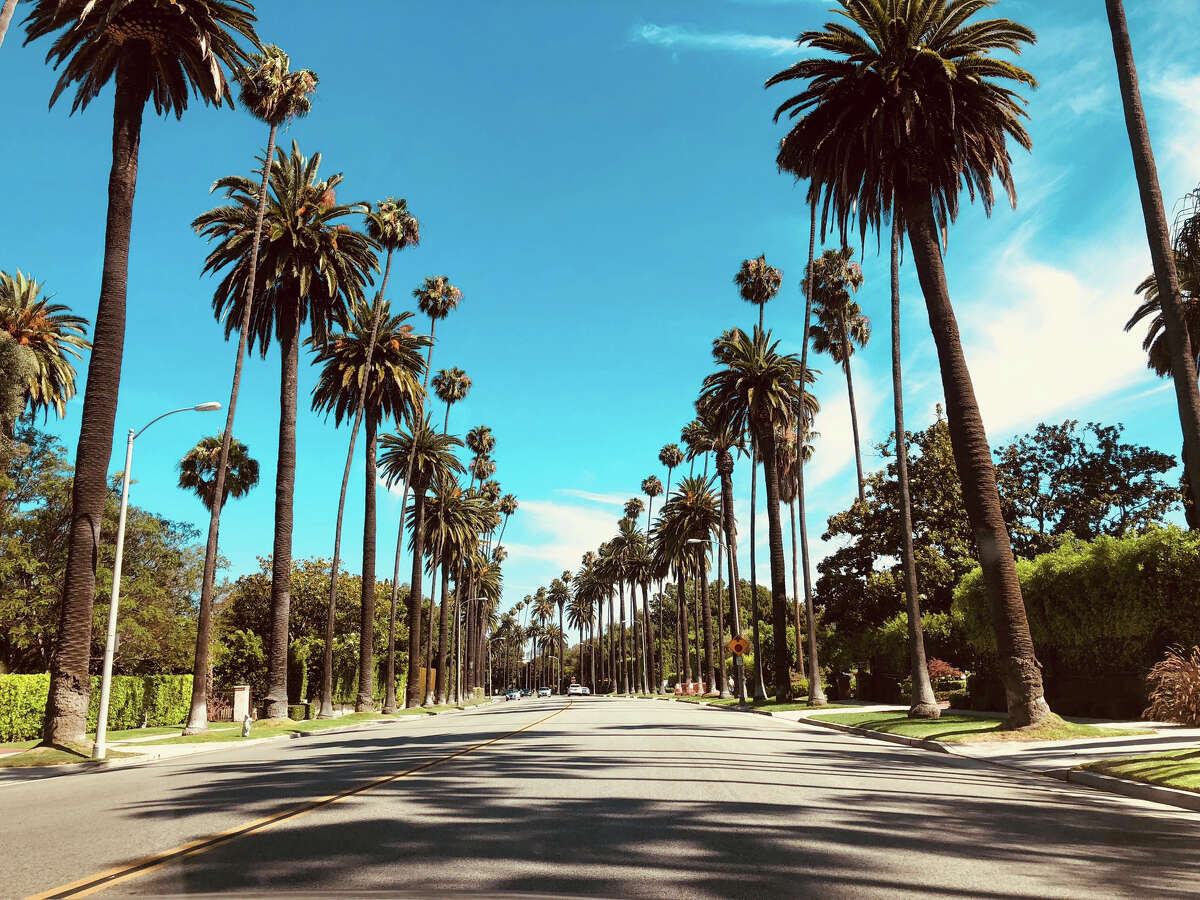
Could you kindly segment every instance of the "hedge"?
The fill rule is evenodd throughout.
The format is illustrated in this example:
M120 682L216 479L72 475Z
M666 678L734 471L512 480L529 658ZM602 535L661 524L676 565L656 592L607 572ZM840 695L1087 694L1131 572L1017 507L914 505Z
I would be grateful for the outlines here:
M157 676L114 676L111 684L108 726L111 730L183 724L189 714L192 682L192 675L161 675ZM50 678L48 674L0 675L0 741L18 741L36 739L41 735ZM87 726L88 732L94 732L98 720L100 676L93 676Z
M1031 560L1017 560L1017 569L1035 648L1044 667L1047 701L1061 713L1085 715L1138 715L1144 707L1145 675L1172 643L1191 645L1200 640L1200 533L1162 527L1121 538L1102 537L1092 542L1070 541L1054 551ZM979 568L965 575L955 592L953 613L973 646L987 659L994 659L995 639ZM978 692L985 695L987 686L980 683Z

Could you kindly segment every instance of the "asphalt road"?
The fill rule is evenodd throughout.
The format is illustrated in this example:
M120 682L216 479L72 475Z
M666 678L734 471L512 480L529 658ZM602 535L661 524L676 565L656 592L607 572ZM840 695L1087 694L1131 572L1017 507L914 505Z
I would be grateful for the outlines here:
M164 762L7 786L0 789L0 896L22 897L112 870L118 876L101 888L107 894L398 892L421 898L461 892L474 896L521 892L559 897L851 897L912 895L979 897L1200 896L1200 816L974 762L770 719L662 702L556 698L496 704L482 710L364 731L267 744ZM276 821L123 878L127 864L273 816ZM346 790L357 791L295 816L287 812Z

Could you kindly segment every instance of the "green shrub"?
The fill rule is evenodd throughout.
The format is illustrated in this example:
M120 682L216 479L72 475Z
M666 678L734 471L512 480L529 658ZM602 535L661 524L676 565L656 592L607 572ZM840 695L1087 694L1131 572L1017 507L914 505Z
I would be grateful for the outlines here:
M42 727L50 679L49 674L18 675L0 675L0 741L8 742L34 739L40 736Z
M177 725L185 723L190 711L193 677L189 675L161 675L157 676L146 676L145 715L147 725L153 727Z
M289 705L288 710L288 717L295 721L301 721L309 718L309 704L303 703Z

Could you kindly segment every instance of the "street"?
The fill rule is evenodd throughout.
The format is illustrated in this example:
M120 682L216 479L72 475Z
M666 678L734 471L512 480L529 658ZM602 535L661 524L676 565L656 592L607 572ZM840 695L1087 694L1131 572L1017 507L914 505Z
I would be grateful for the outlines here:
M0 787L0 894L24 897L74 883L113 894L360 892L386 890L418 894L519 892L602 897L849 897L924 894L952 897L1182 896L1200 893L1200 814L1112 796L1046 778L773 719L663 702L559 697L493 704L483 709L347 733L276 742L155 763ZM160 860L157 855L199 840L191 851Z

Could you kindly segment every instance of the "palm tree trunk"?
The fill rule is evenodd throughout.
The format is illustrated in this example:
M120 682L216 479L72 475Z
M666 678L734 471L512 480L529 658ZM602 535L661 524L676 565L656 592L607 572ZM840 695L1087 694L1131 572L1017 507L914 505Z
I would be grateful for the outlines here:
M654 655L654 642L653 621L650 613L649 590L649 582L644 580L641 584L642 598L642 626L644 647L643 660L644 664L643 675L644 685L643 689L645 693L657 692L657 683L655 678L656 670Z
M215 475L198 614L197 638L194 656L192 694L189 716L183 735L204 733L207 729L207 696L213 596L219 540L219 523L224 500L224 488L242 372L249 335L266 198L277 133L277 125L271 124L257 202L255 230L247 275L231 391Z
M760 618L756 574L756 548L757 490L758 452L755 437L751 433L751 472L750 541L751 599L752 631L754 647L754 666L752 688L755 701L765 700L767 696L762 668L762 647L760 637Z
M389 248L387 252L384 275L376 301L364 370L357 401L340 490L335 527L335 538L331 564L330 584L327 603L327 617L323 657L322 698L318 718L332 718L333 657L336 605L336 589L345 504L349 483L357 434L364 415L366 396L371 379L371 372L381 318L382 306L381 299L384 295L392 261L393 250Z
M848 396L856 463L859 503L865 503L865 490L857 413L851 371L849 351L849 342L846 340L844 350L843 369L845 374L848 391Z
M408 667L405 695L405 708L411 708L421 705L421 687L417 679L417 669L421 658L422 626L422 593L425 484L417 484L414 490L414 520L413 559L408 606L409 642Z
M700 575L700 600L702 612L702 621L704 648L704 677L707 692L716 692L716 672L714 659L713 626L711 610L708 573L705 569L705 556L707 549L703 546L698 548L700 552L700 558L698 568Z
M786 632L788 617L786 574L779 498L778 477L775 440L772 423L765 419L761 424L759 437L762 444L763 456L764 483L766 495L774 635L775 698L777 702L792 699Z
M807 624L809 691L808 706L825 706L827 702L822 682L816 641L815 612L812 590L806 519L804 460L801 453L797 469L797 497L800 531L801 555ZM809 342L812 300L812 273L814 258L816 226L816 201L810 201L810 237L805 284L806 300L802 332L803 336L801 362L802 373L807 373L807 358ZM804 422L799 440L802 450L809 423Z
M717 453L716 467L721 483L721 517L726 546L730 603L730 624L735 636L740 636L742 630L738 597L739 588L736 556L737 550L736 529L733 510L733 487L732 476L734 465L732 454L727 448ZM736 655L733 660L734 676L734 696L743 703L747 699L743 659L741 655Z
M375 568L376 564L376 511L377 441L378 421L373 414L366 417L364 520L360 616L359 685L355 708L357 712L374 711L374 657L376 590Z
M679 662L678 671L683 677L683 682L689 685L693 682L691 670L690 653L688 635L688 604L686 598L686 577L681 563L677 575L678 583L677 626L678 650Z
M722 582L724 545L724 541L720 539L720 534L723 528L723 523L718 529L716 577L716 646L718 661L716 688L721 698L727 699L732 696L728 684L728 676L726 670L726 639L725 632L726 612L723 600ZM719 470L719 457L716 465Z
M291 555L293 520L296 453L295 449L300 317L300 304L296 302L289 322L286 318L280 331L281 365L279 444L276 481L275 522L272 564L271 627L268 668L267 718L286 718L288 712L287 673L292 560Z
M975 537L997 641L1000 673L1007 694L1007 727L1020 727L1041 722L1051 714L1043 695L1041 667L1035 655L1009 537L1002 513L991 453L963 351L945 277L935 221L928 186L915 186L904 200L904 217L939 359L947 410L947 421L967 514Z
M1200 509L1200 392L1198 388L1196 363L1188 332L1168 223L1165 214L1153 151L1142 105L1132 48L1122 0L1106 0L1106 4L1125 116L1155 276L1159 289L1159 300L1171 363L1179 416L1184 439L1183 450L1193 500Z
M692 642L689 646L689 653L694 645L695 659L694 671L697 682L703 684L704 674L702 655L702 648L703 634L700 609L701 597L707 574L698 567L694 579L693 597L694 601L691 608L692 621L691 626L691 633L694 637ZM707 691L707 685L704 686Z
M901 228L893 217L891 252L891 313L892 363L898 487L900 498L900 526L902 541L902 560L907 609L912 689L909 716L917 718L939 718L940 712L929 677L924 645L914 553L911 502L907 463L906 431L904 423L900 331L900 303L899 280Z
M84 740L90 693L89 665L96 564L103 511L108 492L107 469L110 459L120 381L125 327L128 261L143 109L149 92L145 73L129 62L118 65L112 145L113 158L108 187L108 208L101 285L75 462L67 562L59 618L58 641L51 664L51 681L44 719L43 744L59 744Z
M800 609L799 572L798 547L797 542L795 497L789 504L790 536L792 560L793 616L794 620L796 651L796 671L801 674L805 673L803 646L803 622ZM798 459L797 466L802 465L802 460ZM803 448L798 451L802 454Z
M0 46L2 46L5 36L14 13L18 0L4 0L3 6L0 10Z
M430 681L433 659L434 629L434 598L437 593L439 568L435 565L431 574L430 603L428 619L428 628L425 643L425 675L423 681L423 693L422 706L433 706L435 696L435 684ZM441 555L439 547L435 559ZM444 582L441 587L445 588Z
M449 625L449 584L450 574L448 562L442 561L442 582L441 603L439 612L438 647L436 678L436 693L435 700L438 705L445 705L448 699L447 688L447 671L449 647L448 629Z
M615 602L610 589L608 600L609 609L608 674L610 685L610 693L616 694L618 678L616 650Z
M620 656L618 668L618 675L620 683L620 693L629 693L631 669L630 665L627 640L626 610L623 591L624 583L618 579L617 587L620 604L620 635L619 648Z

